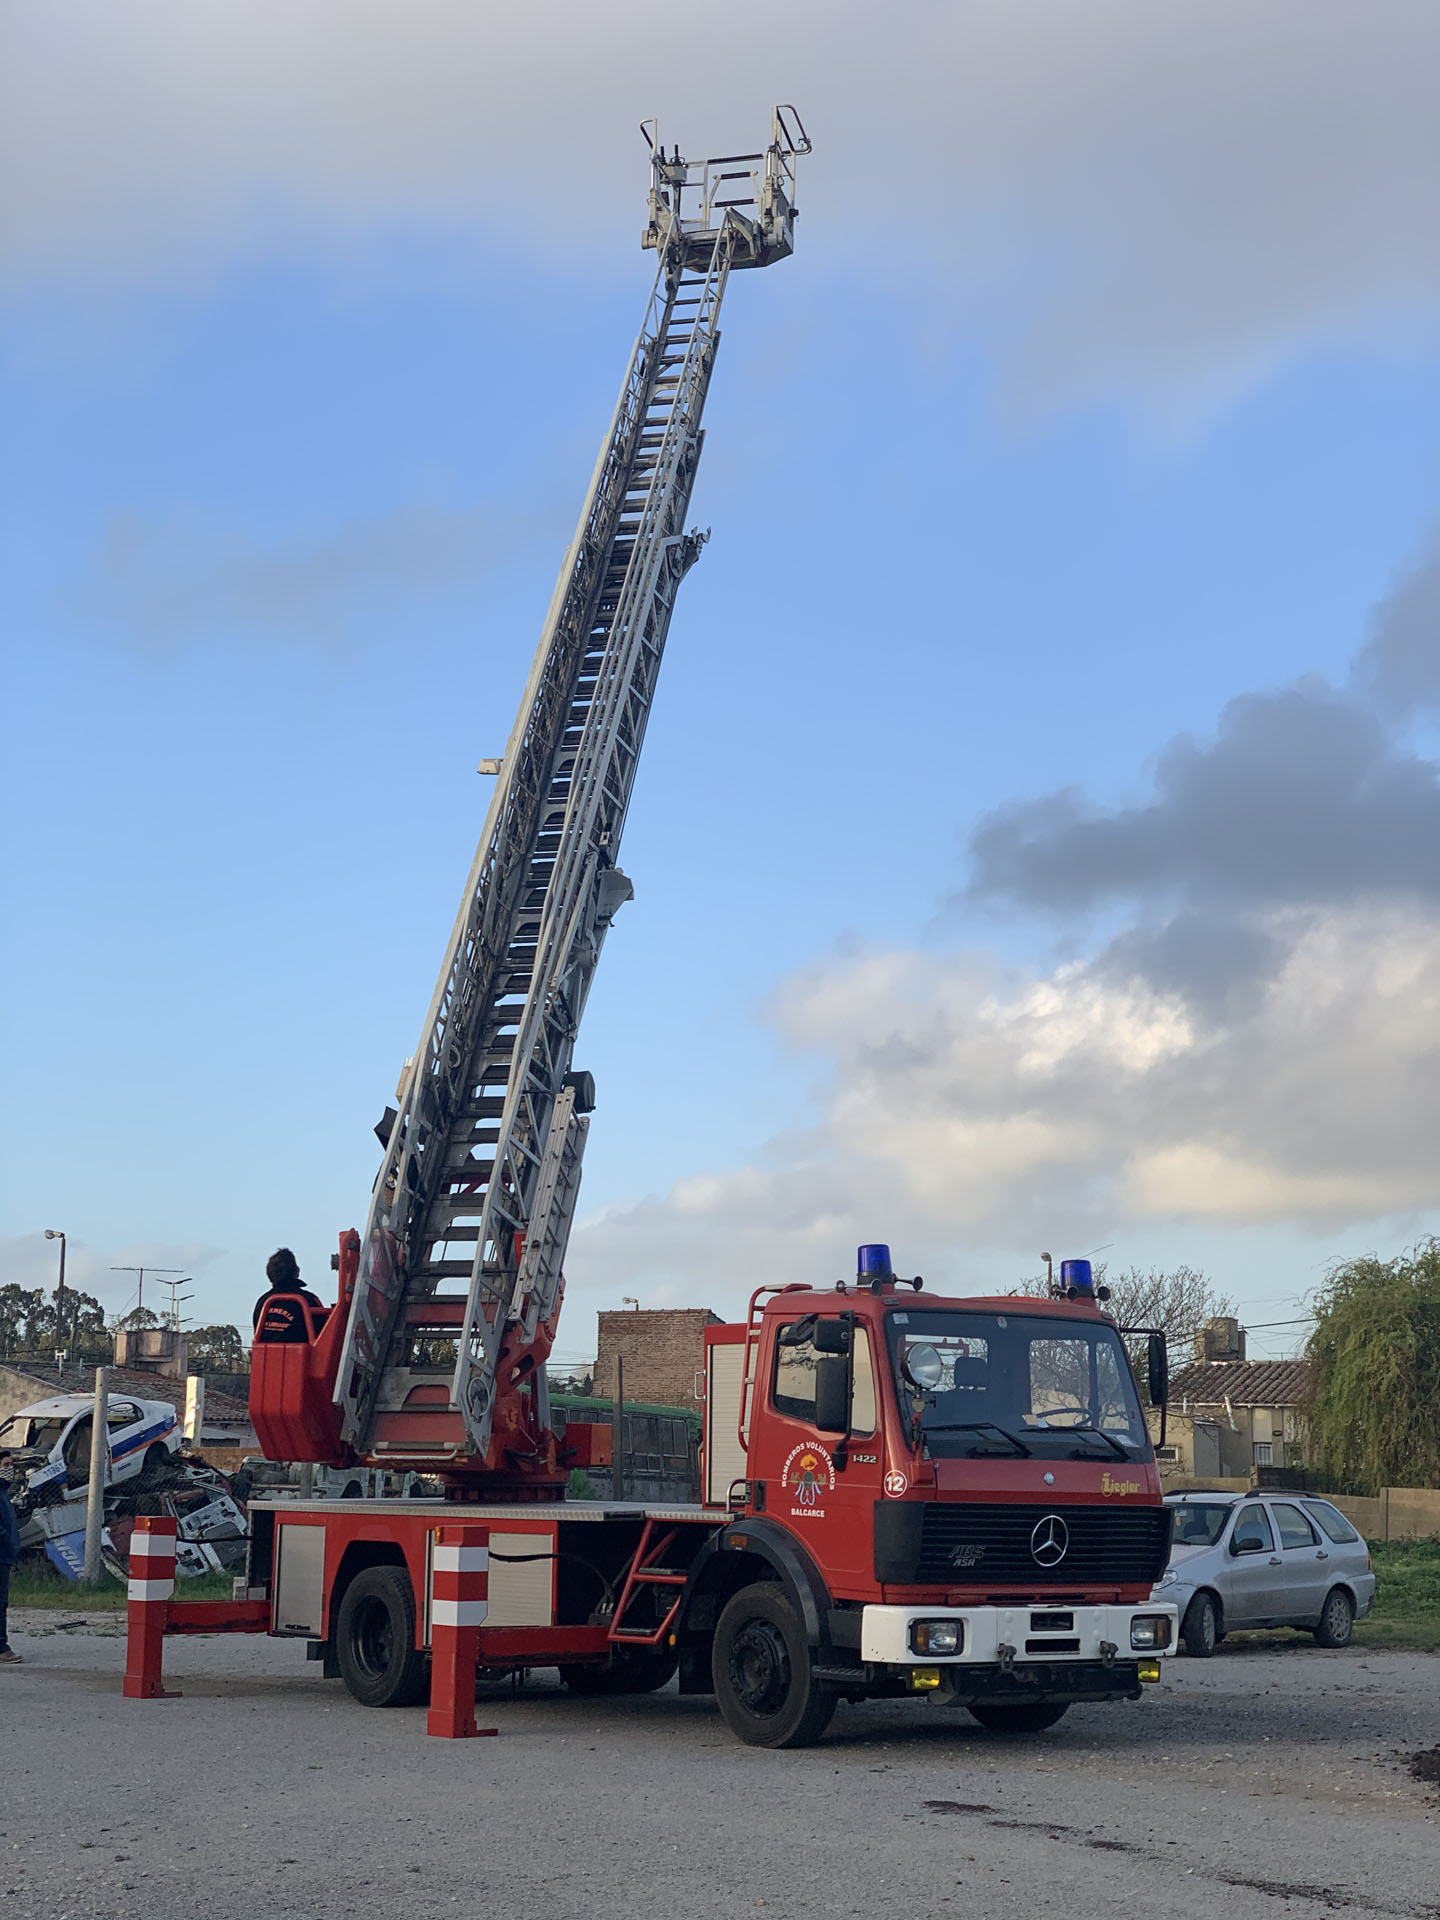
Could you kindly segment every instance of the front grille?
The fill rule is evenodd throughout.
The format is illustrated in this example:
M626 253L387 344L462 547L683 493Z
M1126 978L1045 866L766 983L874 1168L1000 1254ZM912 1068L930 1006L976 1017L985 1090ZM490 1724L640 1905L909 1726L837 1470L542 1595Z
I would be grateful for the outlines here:
M926 1502L924 1507L915 1580L927 1584L968 1584L1004 1580L1051 1588L1072 1588L1078 1583L1153 1584L1164 1570L1168 1558L1171 1517L1169 1509L1113 1506L1026 1506L965 1502ZM1053 1517L1064 1525L1064 1553L1054 1558L1059 1528L1035 1532ZM1038 1541L1039 1556L1031 1548Z

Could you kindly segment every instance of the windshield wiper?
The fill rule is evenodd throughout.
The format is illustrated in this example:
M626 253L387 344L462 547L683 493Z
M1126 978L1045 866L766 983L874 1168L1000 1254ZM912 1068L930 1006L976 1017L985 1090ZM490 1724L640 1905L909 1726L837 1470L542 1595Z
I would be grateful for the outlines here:
M1107 1444L1116 1457L1126 1462L1131 1457L1113 1435L1095 1426L1085 1424L1064 1428L1047 1428L1047 1431L1055 1433L1092 1435Z
M1007 1430L996 1423L984 1420L955 1423L924 1423L923 1430L925 1434L956 1431L977 1432L987 1431L997 1434L1011 1445L1018 1457L1032 1457L1031 1449Z

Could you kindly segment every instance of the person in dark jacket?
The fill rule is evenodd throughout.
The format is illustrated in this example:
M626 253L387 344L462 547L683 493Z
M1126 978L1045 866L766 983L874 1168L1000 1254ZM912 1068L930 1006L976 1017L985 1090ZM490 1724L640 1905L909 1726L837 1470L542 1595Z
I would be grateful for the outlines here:
M252 1321L257 1341L264 1344L307 1342L309 1337L301 1303L308 1303L312 1308L321 1309L323 1304L316 1295L302 1287L297 1259L289 1248L280 1248L267 1261L266 1274L269 1286L256 1302Z
M19 1555L19 1527L9 1493L8 1481L0 1474L0 1664L20 1664L22 1658L10 1648L7 1635L7 1621L10 1575Z

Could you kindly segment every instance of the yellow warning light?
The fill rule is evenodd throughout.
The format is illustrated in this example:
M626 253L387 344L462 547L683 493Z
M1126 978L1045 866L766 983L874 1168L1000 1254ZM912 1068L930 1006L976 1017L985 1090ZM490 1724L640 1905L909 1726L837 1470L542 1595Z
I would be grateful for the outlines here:
M912 1690L919 1691L935 1690L941 1685L941 1671L934 1667L915 1667L910 1670L910 1683Z
M1155 1683L1160 1681L1162 1668L1158 1661L1138 1662L1137 1673L1139 1680L1143 1683Z

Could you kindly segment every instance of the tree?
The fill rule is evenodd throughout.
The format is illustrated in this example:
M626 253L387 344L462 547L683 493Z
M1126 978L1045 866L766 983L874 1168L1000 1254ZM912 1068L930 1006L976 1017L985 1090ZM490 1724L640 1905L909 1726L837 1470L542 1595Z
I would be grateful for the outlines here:
M187 1336L190 1371L199 1374L244 1372L246 1365L244 1343L239 1329L232 1325L213 1324L192 1329Z
M1335 1489L1373 1495L1386 1485L1440 1486L1440 1241L1433 1237L1388 1262L1374 1255L1338 1264L1331 1269L1317 1300L1317 1323L1308 1343L1311 1373L1305 1408L1312 1456Z
M43 1289L28 1290L12 1283L0 1286L0 1358L11 1359L25 1349L27 1328L44 1301Z
M164 1323L160 1315L148 1308L136 1307L113 1322L114 1331L133 1331L160 1328Z
M1105 1309L1121 1327L1141 1327L1163 1331L1169 1350L1182 1349L1186 1360L1193 1334L1211 1319L1234 1315L1232 1298L1217 1291L1206 1275L1184 1263L1170 1269L1132 1267L1112 1275L1102 1263L1095 1270L1096 1284L1111 1290ZM1144 1395L1148 1400L1148 1377L1144 1341L1129 1342L1132 1364ZM1018 1291L1028 1295L1045 1297L1050 1287L1047 1279L1043 1276L1023 1281Z
M0 1359L51 1360L56 1352L66 1351L72 1360L93 1359L101 1364L110 1358L110 1342L100 1301L73 1286L50 1294L43 1289L26 1290L10 1283L0 1288Z

